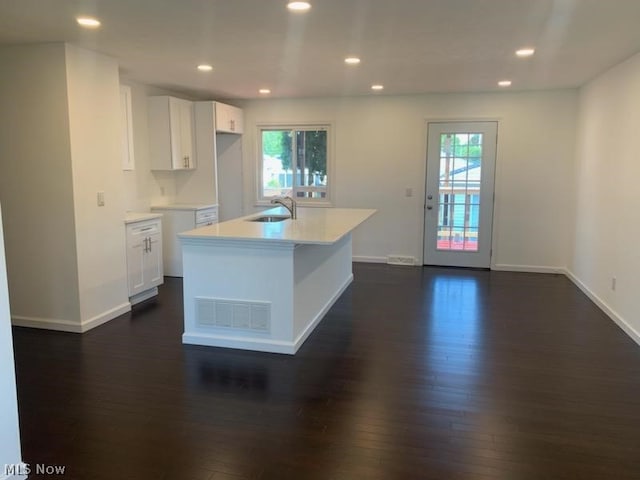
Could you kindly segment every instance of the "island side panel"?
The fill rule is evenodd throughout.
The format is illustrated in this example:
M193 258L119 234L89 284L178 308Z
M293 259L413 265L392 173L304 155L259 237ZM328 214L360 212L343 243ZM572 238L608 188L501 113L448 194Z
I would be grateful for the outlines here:
M330 308L353 280L352 267L352 240L350 232L333 245L298 245L295 251L294 260L294 333L296 351L320 322Z
M184 326L183 343L281 353L295 353L293 340L294 244L263 242L232 242L217 240L202 240L182 239L184 279ZM270 309L269 332L257 331L249 326L246 314L253 306L266 306ZM220 326L219 315L220 310L216 310L221 304L227 313L233 309L233 325ZM210 309L207 302L216 302ZM213 312L213 318L209 315L208 311ZM202 309L203 299L206 305Z

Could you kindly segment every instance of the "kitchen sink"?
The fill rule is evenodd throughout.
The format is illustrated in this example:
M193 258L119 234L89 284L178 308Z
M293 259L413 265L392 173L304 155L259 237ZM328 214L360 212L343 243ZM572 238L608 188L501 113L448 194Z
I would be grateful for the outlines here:
M246 221L257 222L263 222L267 223L280 222L290 218L289 216L279 215L268 215L266 216L261 216L249 219Z

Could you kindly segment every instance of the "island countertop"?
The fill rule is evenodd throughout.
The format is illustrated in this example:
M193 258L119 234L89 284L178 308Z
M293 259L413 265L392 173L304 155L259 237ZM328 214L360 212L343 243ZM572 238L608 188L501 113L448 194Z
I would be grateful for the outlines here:
M259 217L270 215L288 215L288 211L282 207L278 207L209 226L183 232L178 235L181 239L254 241L259 242L281 242L299 244L334 244L375 213L375 209L327 208L298 207L297 212L297 219L293 220L289 218L279 222L257 222L249 220Z

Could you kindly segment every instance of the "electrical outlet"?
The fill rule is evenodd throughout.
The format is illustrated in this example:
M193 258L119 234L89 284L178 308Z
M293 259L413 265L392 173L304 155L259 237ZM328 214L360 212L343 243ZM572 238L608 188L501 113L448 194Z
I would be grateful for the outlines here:
M97 192L97 205L98 207L102 207L106 205L105 204L104 192Z
M411 187L407 187L405 190L405 196L408 197L412 197L413 195L413 189Z
M617 279L615 276L611 278L611 288L614 292L616 289L616 287Z

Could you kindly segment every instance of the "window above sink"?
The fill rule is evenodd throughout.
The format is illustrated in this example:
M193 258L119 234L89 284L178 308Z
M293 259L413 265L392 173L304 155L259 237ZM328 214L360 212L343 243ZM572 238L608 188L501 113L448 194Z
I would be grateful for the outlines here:
M262 125L258 127L258 169L259 173L257 199L257 204L265 204L275 197L290 196L300 204L310 206L317 205L330 206L332 175L331 147L332 143L331 126L326 124L313 124L297 125Z

